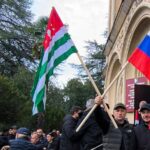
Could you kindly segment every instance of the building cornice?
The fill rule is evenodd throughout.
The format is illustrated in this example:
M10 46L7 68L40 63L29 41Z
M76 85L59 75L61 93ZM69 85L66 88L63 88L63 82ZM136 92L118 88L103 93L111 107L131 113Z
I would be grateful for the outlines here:
M124 22L128 13L129 13L130 9L132 5L135 0L124 0L121 4L118 12L116 17L112 28L108 38L104 49L104 53L106 56L109 55L110 52L117 37Z

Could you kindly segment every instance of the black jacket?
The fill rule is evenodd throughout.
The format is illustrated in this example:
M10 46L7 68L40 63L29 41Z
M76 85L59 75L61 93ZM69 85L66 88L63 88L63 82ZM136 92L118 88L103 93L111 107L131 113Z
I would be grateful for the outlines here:
M75 130L77 123L78 120L74 119L71 115L67 115L64 120L64 123L62 129L62 134L60 138L60 150L79 150L79 141L77 136L76 138L75 131Z
M149 130L147 125L144 123L141 124L136 126L133 131L131 142L132 146L131 144L130 150L150 150L150 130Z
M130 144L131 146L130 142L133 129L133 125L131 124L129 124L129 122L125 120L125 121L122 125L118 124L118 126L117 130L111 122L110 125L108 132L103 138L103 148L104 146L103 150L129 150Z
M42 150L47 147L48 141L47 143L46 137L45 139L42 135L41 137L37 143L33 145L35 145L37 149L38 150Z
M89 150L101 144L102 144L102 136L104 132L106 132L105 130L107 129L109 120L108 119L106 116L106 113L99 107L97 107L95 111L91 115L80 130L80 134L82 134L81 140L80 142L80 146L81 150ZM77 127L85 117L87 115L88 111L86 111L78 122L78 123ZM95 150L100 150L103 148L101 147L100 147Z
M10 145L10 150L37 150L35 145L34 145L25 139L21 138L16 139L12 140L9 141Z
M60 136L57 136L56 139L55 137L51 143L48 143L47 148L47 150L59 150L60 142Z
M9 144L8 137L6 136L0 136L0 149L4 146Z

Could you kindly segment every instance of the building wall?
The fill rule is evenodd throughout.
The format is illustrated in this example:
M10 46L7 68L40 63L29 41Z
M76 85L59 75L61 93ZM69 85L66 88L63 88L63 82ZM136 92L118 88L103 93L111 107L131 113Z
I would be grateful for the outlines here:
M110 31L110 34L106 44L105 51L107 65L106 72L105 84L105 88L109 87L108 86L114 78L116 74L117 74L127 61L128 58L143 38L145 35L150 29L150 0L133 0L131 4L131 6L128 6L128 0L126 0L126 4L124 0L124 3L120 1L120 9L118 9L118 14L117 14L114 22L112 27ZM120 102L126 103L125 102L125 83L126 79L141 77L143 75L134 68L134 67L129 64L127 66L110 89L105 96L106 100L109 104L112 112L112 109L115 103ZM130 122L133 122L133 113L128 113L127 116ZM125 9L128 11L122 11L121 9L127 8L129 9ZM113 26L118 24L119 30L117 30L116 26ZM122 19L123 17L121 16L124 16L124 20ZM110 7L112 10L111 6Z
M117 15L119 9L122 2L122 0L110 0L109 3L110 3L109 7L110 5L109 10L109 31L111 31L115 18Z

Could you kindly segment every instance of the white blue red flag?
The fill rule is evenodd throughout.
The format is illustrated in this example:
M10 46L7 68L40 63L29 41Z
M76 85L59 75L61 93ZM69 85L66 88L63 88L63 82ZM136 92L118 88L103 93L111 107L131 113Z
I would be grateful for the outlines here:
M128 61L135 66L135 68L139 70L141 72L150 80L150 31L144 38L137 48L134 50L133 54L129 57Z

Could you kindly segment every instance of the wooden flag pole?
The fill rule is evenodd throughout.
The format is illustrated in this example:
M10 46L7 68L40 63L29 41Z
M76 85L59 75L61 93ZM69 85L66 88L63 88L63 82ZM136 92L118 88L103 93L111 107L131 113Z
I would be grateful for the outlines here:
M127 60L126 62L121 69L114 78L105 90L103 94L102 95L102 96L106 96L105 95L111 87L116 80L119 76L124 70L126 66L127 66L129 62Z
M89 71L86 66L82 60L82 59L78 52L77 51L77 55L86 72L90 80L98 95L104 97L104 96L113 84L115 81L119 76L125 68L127 66L128 62L125 63L125 64L115 77L108 87L104 92L102 96L96 85L92 77L91 76L90 72ZM96 107L99 105L95 104L84 119L83 120L79 126L77 127L76 131L77 133L84 124L96 108ZM119 128L118 127L108 108L105 102L103 102L103 105L109 116L111 120L115 127L115 128Z
M100 96L102 96L100 92L93 79L91 76L90 72L89 71L83 61L81 57L77 51L77 55L86 72L93 86L96 91L96 93ZM85 122L86 122L90 115L91 115L98 105L96 104L95 104L84 119L83 120L76 130L76 132L78 132ZM109 110L106 104L103 102L104 107L113 123L116 129L117 128L118 128L116 123Z

